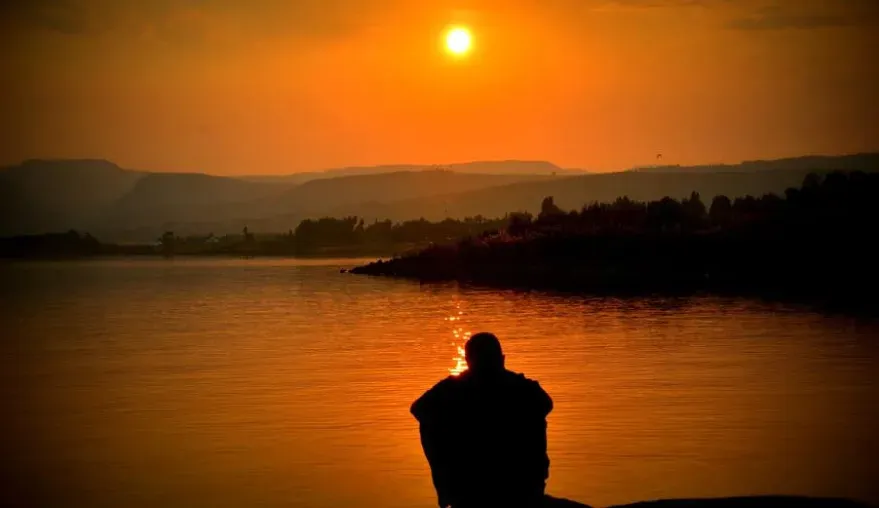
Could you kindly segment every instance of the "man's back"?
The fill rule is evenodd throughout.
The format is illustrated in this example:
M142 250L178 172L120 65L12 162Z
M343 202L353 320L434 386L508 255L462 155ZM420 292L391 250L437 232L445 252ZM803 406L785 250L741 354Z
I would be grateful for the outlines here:
M463 506L481 504L508 504L513 501L524 505L527 500L542 498L550 463L546 451L546 417L552 408L552 401L538 383L503 368L487 372L466 371L458 377L450 377L438 383L413 404L412 413L420 421L422 443L430 465L441 506Z

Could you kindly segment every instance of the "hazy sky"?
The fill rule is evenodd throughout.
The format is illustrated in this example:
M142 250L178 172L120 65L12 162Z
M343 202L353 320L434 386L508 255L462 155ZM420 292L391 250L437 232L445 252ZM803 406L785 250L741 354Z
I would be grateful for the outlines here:
M717 162L816 153L841 153L879 149L879 56L879 0L94 0L0 0L1 163L14 163L26 158L101 157L135 169L203 171L217 174L276 173L383 163L443 163L480 159L547 159L566 167L608 169L653 163L656 152L663 152L666 163ZM470 27L475 49L467 59L452 59L441 48L441 32L452 23Z

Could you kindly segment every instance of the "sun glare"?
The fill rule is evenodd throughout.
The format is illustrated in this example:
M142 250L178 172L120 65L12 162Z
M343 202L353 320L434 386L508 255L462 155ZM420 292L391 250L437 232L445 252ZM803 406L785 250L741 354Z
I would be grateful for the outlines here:
M449 31L446 36L446 46L449 52L456 55L462 55L468 53L471 47L471 36L469 31L465 28L458 27L450 30Z

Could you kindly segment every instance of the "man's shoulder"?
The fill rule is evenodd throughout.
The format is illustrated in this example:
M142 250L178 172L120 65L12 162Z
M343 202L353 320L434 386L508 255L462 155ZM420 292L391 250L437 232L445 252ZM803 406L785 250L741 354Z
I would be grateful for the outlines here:
M459 377L450 375L442 379L435 384L429 389L427 393L443 394L455 389L459 385L461 380Z
M448 376L435 384L413 403L410 409L413 415L420 419L439 408L437 406L450 395L459 382L458 378L454 376Z
M523 396L525 400L532 401L541 413L548 414L552 409L552 400L548 393L541 387L538 381L528 378L522 373L507 371L510 385L515 387L515 391Z
M455 384L461 380L461 376L449 375L436 383L434 386L436 387L445 386L451 386Z
M515 384L523 387L534 388L540 388L539 382L533 379L529 378L523 373L519 373L512 371L507 371L507 376L510 381Z

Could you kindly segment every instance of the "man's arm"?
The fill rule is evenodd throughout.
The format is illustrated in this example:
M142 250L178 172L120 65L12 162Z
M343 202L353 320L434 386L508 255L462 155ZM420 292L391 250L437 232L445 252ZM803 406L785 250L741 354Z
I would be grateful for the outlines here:
M431 469L432 480L438 497L438 503L441 508L445 508L451 504L450 463L448 455L448 444L444 438L442 429L433 424L425 422L420 424L420 432L422 447Z
M544 482L549 476L549 458L547 454L546 422L546 418L553 408L553 403L552 399L546 391L535 381L529 379L530 391L530 402L531 400L533 414L535 418L534 423L540 427L534 429L533 451L534 455L535 475L540 476Z
M537 405L539 410L545 418L552 411L553 407L553 403L552 399L549 395L539 384L540 383L535 382L535 387L537 391Z
M442 380L411 405L411 412L420 423L420 435L422 447L431 469L432 478L438 497L438 503L441 508L445 508L451 504L450 480L450 464L448 430L443 423L443 415L446 409L443 404L444 392L448 389Z
M523 374L518 374L521 385L519 389L528 408L529 413L544 418L553 410L553 401L549 395L540 385L537 381L526 378Z

